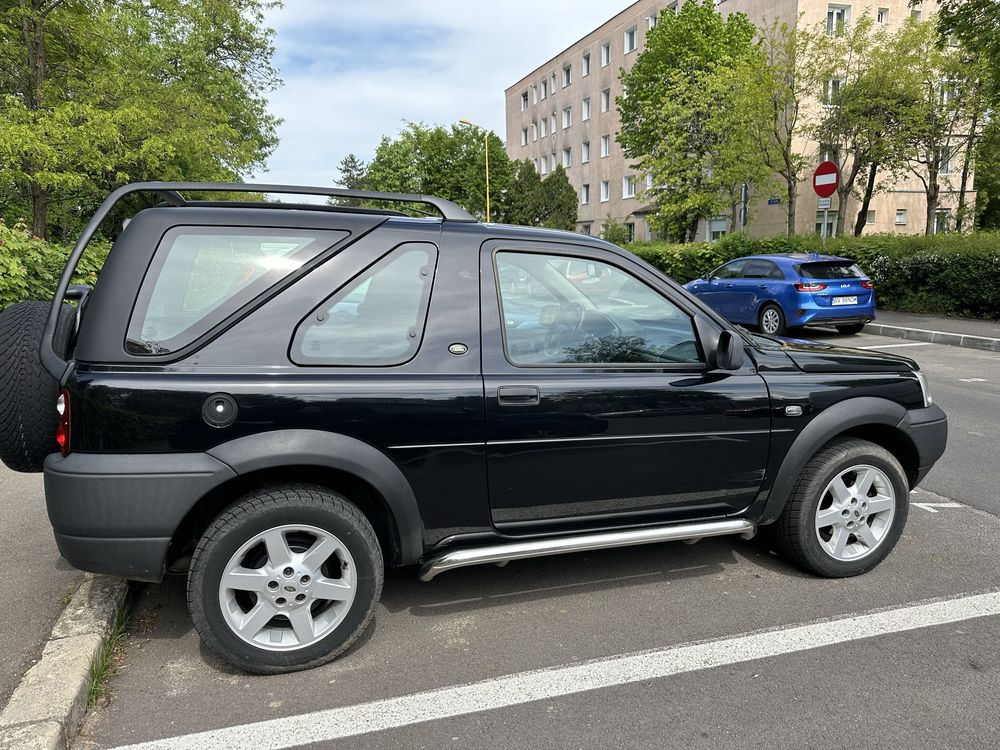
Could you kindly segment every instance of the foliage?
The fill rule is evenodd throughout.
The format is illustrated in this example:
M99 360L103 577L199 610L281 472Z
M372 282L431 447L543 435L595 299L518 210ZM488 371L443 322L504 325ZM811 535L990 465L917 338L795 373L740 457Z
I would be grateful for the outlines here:
M640 170L652 175L653 187L646 192L656 211L651 217L654 227L669 236L691 238L698 221L737 204L743 182L757 182L765 171L761 163L748 157L754 152L747 145L748 128L739 126L746 117L745 92L761 61L753 44L755 29L745 15L736 12L724 19L710 0L685 2L679 10L664 12L647 36L645 47L630 70L621 73L624 94L617 101L622 123L618 138L624 151Z
M944 38L956 37L966 48L982 57L991 70L994 88L1000 88L1000 16L996 0L941 0L938 15L939 30Z
M994 282L995 270L1000 262L1000 232L979 232L971 235L939 234L929 236L888 234L830 238L827 242L827 254L853 258L875 282L878 306L884 309L935 314L960 315L1000 319L1000 288ZM666 243L636 243L629 246L631 251L680 283L701 277L728 260L746 255L773 253L809 253L821 251L820 238L815 234L759 238L739 233L727 235L715 243L670 244Z
M625 245L630 240L628 228L622 223L616 222L609 214L602 225L601 237L606 241L619 246Z
M33 299L40 300L51 299L69 253L69 248L49 243L34 237L23 222L9 226L0 219L0 310L18 301ZM73 283L93 285L110 249L108 243L96 242L90 245L84 254L74 276Z
M114 187L129 181L151 179L230 180L261 166L276 144L276 119L267 113L265 94L279 83L272 63L272 32L263 25L263 10L277 3L267 0L24 0L0 5L0 201L9 220L30 216L34 235L43 237L52 229L65 239L76 235L99 201Z
M555 169L541 180L541 212L537 225L554 229L560 229L570 231L575 230L578 216L578 208L579 198L577 193L570 183L565 171L561 165L557 165ZM517 200L517 196L512 194L507 196L508 202Z
M367 164L363 161L353 154L349 154L342 159L338 166L340 177L334 182L343 188L354 190L364 190L369 189L366 177L367 169Z

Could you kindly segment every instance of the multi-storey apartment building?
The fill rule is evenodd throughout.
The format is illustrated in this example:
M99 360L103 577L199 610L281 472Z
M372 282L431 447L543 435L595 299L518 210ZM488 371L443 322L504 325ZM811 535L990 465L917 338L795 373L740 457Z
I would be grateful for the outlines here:
M664 11L676 10L678 2L639 0L506 89L506 146L510 158L531 161L543 177L561 163L580 198L577 231L597 235L608 218L624 223L636 239L650 239L652 235L646 219L649 204L642 198L648 179L627 160L616 139L621 124L614 99L622 93L620 71L630 69L645 44L646 35ZM868 12L878 22L895 29L908 16L926 12L908 0L847 1L807 0L717 0L717 8L724 14L741 11L759 26L777 19L806 26L824 24L833 30ZM921 181L914 176L886 186L872 198L864 232L922 233L925 227L926 199ZM747 230L759 236L784 233L787 223L783 194L758 198L750 208L752 220ZM956 158L953 164L942 164L942 188L937 223L942 230L951 226L957 203L961 162ZM796 232L820 230L823 216L811 187L811 169L807 169L798 190ZM729 216L717 216L700 223L699 238L712 240L729 230ZM859 207L853 198L842 208L834 196L828 228L832 233L838 211L846 210L847 226L852 228ZM795 147L818 163L830 155L822 145L802 137ZM814 106L819 108L822 92L818 92ZM974 192L966 198L974 203Z

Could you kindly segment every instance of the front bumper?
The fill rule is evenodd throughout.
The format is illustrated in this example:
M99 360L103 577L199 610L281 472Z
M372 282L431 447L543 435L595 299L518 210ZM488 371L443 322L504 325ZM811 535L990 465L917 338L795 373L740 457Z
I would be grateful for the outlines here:
M169 454L99 454L73 453L66 457L54 454L47 457L44 467L46 504L60 553L72 566L85 571L114 575L134 580L157 581L163 579L169 545L175 532L197 501L214 487L235 475L227 465L203 453Z
M926 408L908 410L898 426L910 439L916 448L918 459L918 471L913 485L919 484L934 464L944 453L947 442L948 429L946 413L938 406L934 404Z

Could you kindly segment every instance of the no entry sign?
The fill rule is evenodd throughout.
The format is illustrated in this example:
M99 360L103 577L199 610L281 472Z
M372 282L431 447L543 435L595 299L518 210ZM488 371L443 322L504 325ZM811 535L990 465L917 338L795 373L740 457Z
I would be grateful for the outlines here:
M839 170L835 162L829 161L824 161L817 168L813 177L813 185L815 193L822 198L826 198L831 196L836 192L839 181Z

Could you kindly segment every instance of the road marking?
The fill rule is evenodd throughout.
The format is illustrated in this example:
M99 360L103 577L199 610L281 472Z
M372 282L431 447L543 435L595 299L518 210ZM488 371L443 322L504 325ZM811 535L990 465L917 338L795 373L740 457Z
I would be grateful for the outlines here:
M859 640L1000 614L1000 590L860 614L814 623L750 633L732 637L594 660L571 665L528 671L474 683L359 704L126 746L118 750L194 750L209 747L223 747L233 750L280 750L313 743L326 743L345 738L607 688L845 643L856 644Z
M937 508L960 508L964 507L962 504L953 502L911 502L910 504L914 506L919 507L931 513L938 513Z
M875 349L896 348L905 347L924 346L931 345L931 342L915 342L913 343L907 343L883 345L863 346L858 348L869 350L867 349Z
M962 382L972 383L987 382L987 380L983 378L977 378L958 378L959 381Z

